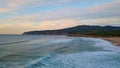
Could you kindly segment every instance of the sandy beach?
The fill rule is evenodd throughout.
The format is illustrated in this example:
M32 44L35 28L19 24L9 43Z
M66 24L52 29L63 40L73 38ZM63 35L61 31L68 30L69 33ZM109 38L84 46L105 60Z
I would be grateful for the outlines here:
M99 37L105 40L107 40L111 42L115 45L120 46L120 37Z
M102 37L94 36L82 35L79 34L75 35L69 35L67 36L71 36L75 37L73 36L78 37L88 37L95 38L99 38L112 42L114 45L119 46L120 46L120 37Z

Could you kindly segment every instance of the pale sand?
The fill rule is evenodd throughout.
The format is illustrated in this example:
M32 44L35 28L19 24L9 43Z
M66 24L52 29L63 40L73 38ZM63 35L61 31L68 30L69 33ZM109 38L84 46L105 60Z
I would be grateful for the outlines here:
M78 34L76 35L67 35L70 36L81 37L85 37L98 38L102 38L103 39L111 42L115 45L120 46L120 37L102 37L94 36L82 35Z
M111 42L115 45L120 46L120 37L98 37L103 39L106 40L107 40Z

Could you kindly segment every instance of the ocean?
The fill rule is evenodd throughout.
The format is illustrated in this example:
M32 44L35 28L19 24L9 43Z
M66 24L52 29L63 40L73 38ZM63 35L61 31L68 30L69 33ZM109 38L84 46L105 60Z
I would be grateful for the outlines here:
M81 37L74 37L55 35L0 35L0 68L120 68L120 47L118 47L109 42L102 39L95 38Z

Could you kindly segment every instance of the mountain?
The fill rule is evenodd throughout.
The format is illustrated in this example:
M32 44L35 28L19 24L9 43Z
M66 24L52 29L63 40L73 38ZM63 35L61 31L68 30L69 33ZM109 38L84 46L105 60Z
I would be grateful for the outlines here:
M24 32L23 35L63 35L78 36L90 36L88 35L93 36L120 36L120 27L110 26L96 26L84 25L80 25L78 26L72 27L63 29L55 30L48 30L38 31L34 31Z

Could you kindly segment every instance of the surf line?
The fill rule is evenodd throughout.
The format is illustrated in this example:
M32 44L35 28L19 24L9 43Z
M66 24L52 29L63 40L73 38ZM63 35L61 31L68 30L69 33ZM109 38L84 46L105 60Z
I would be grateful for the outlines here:
M23 68L34 68L44 66L48 65L46 64L49 63L50 59L51 61L52 59L53 58L59 53L57 52L53 52L55 53L51 53L35 61Z
M33 68L45 66L48 64L49 64L50 60L52 60L56 55L61 53L61 50L67 48L67 46L62 46L64 47L61 47L57 49L56 49L51 53L33 62L26 66L25 68Z

